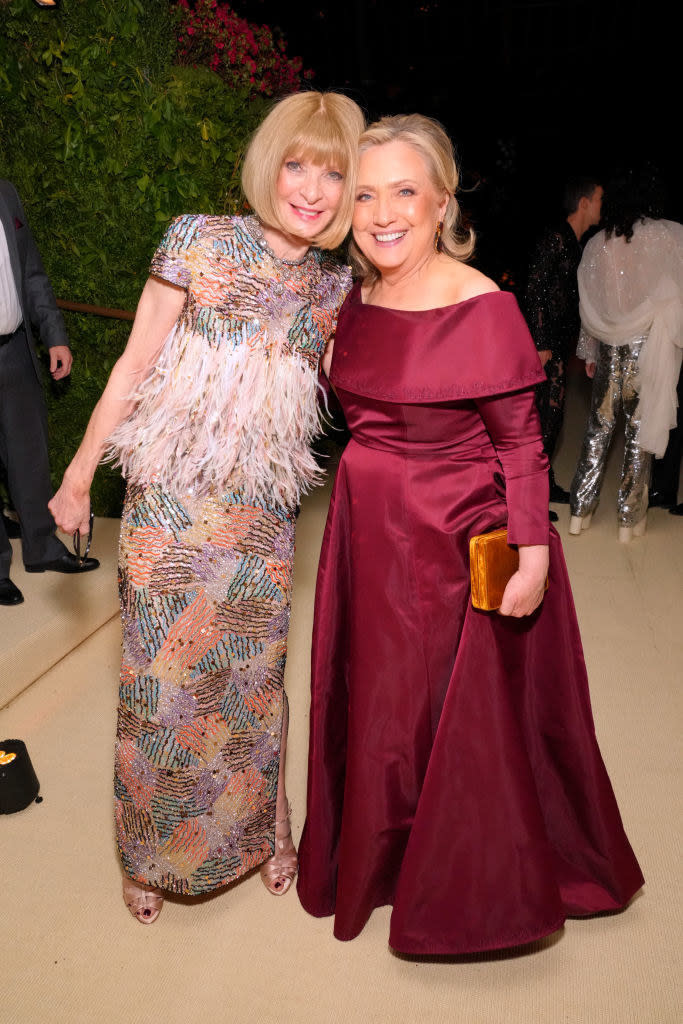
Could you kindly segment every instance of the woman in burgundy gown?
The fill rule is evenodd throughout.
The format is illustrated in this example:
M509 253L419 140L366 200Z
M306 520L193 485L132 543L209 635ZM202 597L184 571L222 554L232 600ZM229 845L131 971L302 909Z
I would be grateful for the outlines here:
M449 140L435 122L412 115L382 120L363 135L354 225L355 259L362 275L341 310L329 374L353 434L338 469L319 566L314 633L307 821L300 847L299 898L313 916L335 915L334 933L340 940L358 936L375 907L393 903L389 945L406 954L458 954L519 945L559 929L566 917L619 909L644 882L626 835L596 741L579 632L560 542L547 520L548 483L533 390L544 374L515 299L465 263L472 241L458 233L457 173ZM468 538L505 524L520 553L520 569L509 582L498 614L476 611L470 602Z

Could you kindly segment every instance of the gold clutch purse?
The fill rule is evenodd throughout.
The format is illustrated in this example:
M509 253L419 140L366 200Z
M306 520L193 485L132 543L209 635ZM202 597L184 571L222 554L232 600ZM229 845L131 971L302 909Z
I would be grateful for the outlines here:
M503 527L491 532L474 536L470 540L470 567L472 603L475 608L488 611L496 610L501 606L504 590L509 580L519 567L519 556L517 548L509 545L507 539L507 528ZM545 591L550 583L546 577Z
M469 548L472 604L477 609L491 611L500 607L507 582L519 567L519 556L517 548L509 545L507 541L507 528L503 527L490 532L473 536L470 540Z

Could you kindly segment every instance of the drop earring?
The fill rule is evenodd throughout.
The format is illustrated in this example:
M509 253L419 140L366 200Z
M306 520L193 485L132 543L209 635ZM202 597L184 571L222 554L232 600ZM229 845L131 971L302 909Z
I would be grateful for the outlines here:
M444 223L441 219L437 225L434 238L434 250L437 254L441 252L442 248L442 236Z

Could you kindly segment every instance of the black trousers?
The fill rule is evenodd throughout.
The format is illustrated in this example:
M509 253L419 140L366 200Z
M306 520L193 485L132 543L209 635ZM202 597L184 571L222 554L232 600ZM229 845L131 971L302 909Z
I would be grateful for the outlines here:
M0 346L0 461L5 469L12 502L20 520L24 564L39 564L59 557L65 549L55 535L55 525L46 504L52 496L48 454L46 409L41 387L32 361L24 331L20 328L10 340ZM0 579L8 577L12 555L12 548L0 518Z
M671 497L676 504L680 480L681 460L683 453L683 367L682 365L677 387L678 402L677 425L670 432L667 448L662 458L653 460L652 481L652 490Z
M535 397L540 420L544 451L550 461L554 453L563 422L565 404L566 382L566 360L563 354L554 353L545 366L546 380L536 386Z

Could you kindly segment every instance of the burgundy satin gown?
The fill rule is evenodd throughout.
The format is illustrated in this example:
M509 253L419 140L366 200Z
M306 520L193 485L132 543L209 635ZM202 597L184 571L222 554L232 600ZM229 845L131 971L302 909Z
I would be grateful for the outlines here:
M584 659L560 538L548 524L548 481L532 387L545 377L515 299L508 293L489 293L443 309L412 313L364 305L357 285L340 312L331 375L352 435L336 476L319 566L312 660L312 695L307 818L300 847L299 894L304 908L315 916L335 915L334 936L345 941L358 935L375 907L393 903L389 943L406 954L459 954L523 944L558 929L566 918L622 908L643 883L643 877L625 834L595 736ZM474 610L469 597L468 538L507 523L512 543L550 545L550 587L539 611L520 620Z

